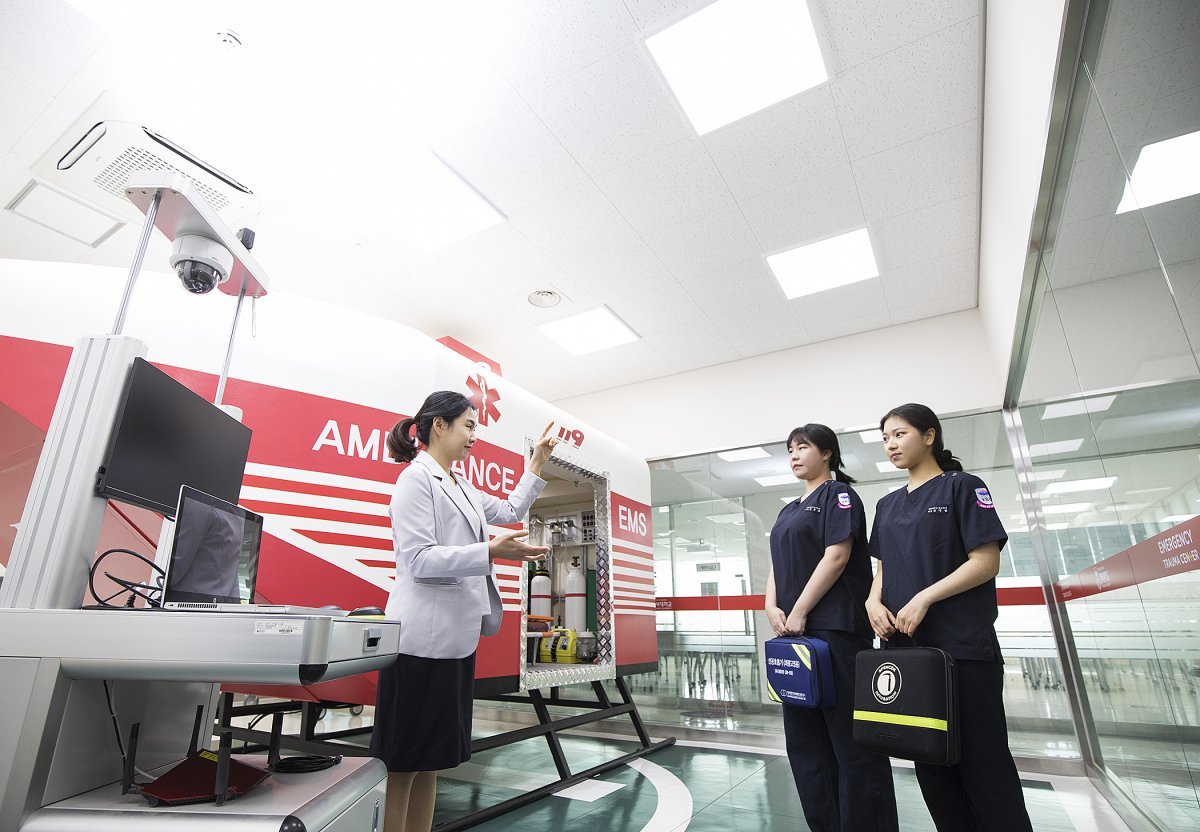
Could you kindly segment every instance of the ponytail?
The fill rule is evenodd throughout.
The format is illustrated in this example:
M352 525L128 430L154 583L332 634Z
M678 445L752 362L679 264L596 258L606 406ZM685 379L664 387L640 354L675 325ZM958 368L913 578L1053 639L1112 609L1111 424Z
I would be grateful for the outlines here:
M962 462L952 455L951 451L943 447L935 447L934 452L935 459L943 471L963 471ZM939 435L938 439L935 443L935 446L940 445L941 440Z
M404 463L411 462L418 453L418 442L428 447L434 420L439 417L448 423L452 423L464 412L475 407L471 400L461 393L450 391L437 391L428 396L415 416L403 419L395 425L389 433L386 442L388 453L398 462Z
M943 471L964 471L962 464L944 445L942 425L936 414L926 405L914 403L907 403L892 409L880 419L880 428L882 432L884 424L889 418L896 417L909 424L923 435L931 429L935 432L934 440L931 450L934 460Z
M404 463L413 461L418 451L415 441L415 437L409 437L416 420L410 417L402 420L395 425L388 434L386 441L387 449L391 457L398 462Z
M812 445L822 452L830 452L829 467L831 476L839 482L851 485L857 481L844 471L838 439L833 430L822 424L810 423L800 427L796 428L789 434L785 446L790 449L793 444L800 442Z

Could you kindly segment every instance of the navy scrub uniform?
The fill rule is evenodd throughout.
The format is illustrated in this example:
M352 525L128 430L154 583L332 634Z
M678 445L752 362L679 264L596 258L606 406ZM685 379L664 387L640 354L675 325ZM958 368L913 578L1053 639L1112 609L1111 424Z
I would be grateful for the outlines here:
M804 501L797 500L783 507L771 532L771 556L778 606L789 614L828 547L853 537L852 552L844 570L808 616L805 635L823 639L830 647L837 704L830 708L810 709L784 705L782 709L787 752L807 823L814 832L892 832L899 828L889 758L859 749L852 740L852 719L855 657L860 650L871 648L872 631L864 608L871 581L864 508L859 497L848 485L832 480L819 485Z
M1003 662L994 627L997 611L995 579L931 605L912 640L899 632L887 641L891 647L916 644L941 648L954 656L958 668L960 739L960 764L949 767L916 763L916 773L927 805L938 829L944 832L971 830L1033 831L1011 754L1003 705ZM950 574L967 560L967 552L993 541L1003 547L1008 540L983 480L967 472L945 472L910 492L902 487L879 500L868 551L883 563L882 603L895 615L920 591Z

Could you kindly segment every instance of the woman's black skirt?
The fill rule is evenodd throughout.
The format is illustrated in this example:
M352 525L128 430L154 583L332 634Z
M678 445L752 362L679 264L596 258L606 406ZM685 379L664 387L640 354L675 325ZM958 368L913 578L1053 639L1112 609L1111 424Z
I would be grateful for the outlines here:
M400 654L395 664L380 671L373 730L370 748L371 755L382 760L390 772L430 771L455 767L470 758L475 657L474 653L462 659L436 659Z

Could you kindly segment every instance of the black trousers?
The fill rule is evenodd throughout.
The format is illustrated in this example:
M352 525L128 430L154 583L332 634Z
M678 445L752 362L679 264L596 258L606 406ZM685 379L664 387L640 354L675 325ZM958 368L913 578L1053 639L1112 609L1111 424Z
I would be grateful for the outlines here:
M917 763L915 769L925 802L939 832L1032 832L1032 825L1025 805L1020 781L1008 744L1008 735L1003 703L1003 666L1001 662L957 660L959 699L960 763L949 767Z
M857 748L852 739L852 723L855 657L860 650L872 648L870 639L841 631L812 630L805 635L825 640L830 646L837 703L832 708L810 709L783 705L783 718L787 752L806 820L812 832L898 832L897 810L889 758Z

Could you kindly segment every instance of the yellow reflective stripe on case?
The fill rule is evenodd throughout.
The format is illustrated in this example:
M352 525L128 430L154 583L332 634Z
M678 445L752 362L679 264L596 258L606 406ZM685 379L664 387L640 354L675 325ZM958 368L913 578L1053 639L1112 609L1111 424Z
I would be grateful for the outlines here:
M933 729L943 731L948 731L948 724L946 720L933 718L869 711L853 710L853 719L858 720Z
M782 700L768 681L767 685L768 689L769 697L771 701L782 704Z
M810 650L807 645L793 644L792 646L800 659L807 669L811 670L812 668Z

